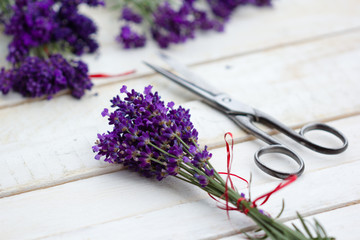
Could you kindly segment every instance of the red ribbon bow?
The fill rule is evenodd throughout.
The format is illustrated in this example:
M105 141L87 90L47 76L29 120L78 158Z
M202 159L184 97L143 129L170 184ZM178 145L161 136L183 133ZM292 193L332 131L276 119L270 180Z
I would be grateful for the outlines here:
M229 206L229 200L228 191L229 187L228 185L230 182L230 187L235 190L234 184L233 183L231 177L232 176L236 177L249 184L247 180L235 174L231 173L231 167L233 159L233 148L234 142L232 133L228 132L224 135L224 139L226 144L227 158L227 172L219 172L219 174L226 174L226 180L225 191L221 198L224 198L225 202L225 207L220 206L219 208L226 210L229 219L229 210L235 210L240 211L246 214L249 212L249 209L245 209L241 210L239 208L241 201L248 200L242 197L237 200L237 208ZM266 203L272 194L287 186L293 182L297 179L297 175L291 175L271 191L265 194L264 194L252 201L251 207L255 207L257 206L256 202L264 198L264 199L260 206ZM231 137L231 148L226 138L228 135ZM217 202L221 202L210 194L208 195Z

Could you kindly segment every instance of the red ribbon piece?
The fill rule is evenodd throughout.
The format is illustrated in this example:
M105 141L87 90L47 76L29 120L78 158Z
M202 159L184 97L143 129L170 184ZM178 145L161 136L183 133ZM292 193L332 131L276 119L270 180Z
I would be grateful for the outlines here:
M227 160L227 175L226 180L224 196L225 194L225 199L226 205L225 203L228 219L229 217L229 209L228 192L228 182L230 182L232 190L233 188L234 190L234 186L230 175L232 162L233 158L233 148L234 142L232 133L228 132L224 135L225 144L226 142ZM227 135L230 135L231 139L231 152L230 149L229 144L227 140L226 139Z
M241 201L248 201L246 198L242 197L237 200L237 208L229 206L229 198L228 191L229 187L228 185L230 182L230 187L235 190L235 188L231 178L233 176L249 184L247 180L235 174L231 173L231 167L233 159L233 148L234 142L232 133L228 132L223 136L226 144L227 158L227 172L219 172L219 174L226 174L225 191L221 198L225 200L224 207L218 206L220 208L227 211L227 217L229 218L229 211L235 210L242 212L247 215L250 209L244 209L240 210L239 208ZM297 179L297 175L291 175L277 186L275 189L257 198L252 202L251 207L257 207L256 202L264 198L264 199L260 206L267 202L271 195L290 184ZM227 140L227 136L231 136L231 147ZM220 201L210 194L208 194L211 198L220 203Z
M228 132L224 135L225 144L226 142L227 160L227 171L225 172L219 172L219 174L224 174L228 176L226 176L225 185L225 189L224 193L221 197L221 198L225 198L225 207L219 206L219 208L220 208L227 211L227 215L230 219L229 212L234 210L238 211L240 209L233 207L229 206L229 199L228 192L229 184L230 182L230 187L235 191L235 187L231 178L231 176L235 177L249 184L247 180L235 174L231 173L231 169L233 158L233 148L234 142L232 133ZM230 146L226 138L227 138L228 134L231 138L231 148ZM210 194L209 195L210 197L216 201L220 203L221 202Z
M260 205L260 206L266 203L272 194L276 192L285 187L293 182L297 179L297 175L291 175L282 182L273 190L255 199L252 203L252 204L255 208L257 206L256 203L259 200L265 198L261 204Z
M90 78L110 78L124 76L132 74L136 72L136 70L130 70L132 71L128 71L123 73L111 75L103 73L93 74L89 75Z

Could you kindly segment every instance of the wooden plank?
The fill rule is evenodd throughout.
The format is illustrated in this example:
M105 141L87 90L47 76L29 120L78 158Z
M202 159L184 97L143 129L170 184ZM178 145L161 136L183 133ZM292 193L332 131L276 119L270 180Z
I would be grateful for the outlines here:
M312 223L313 223L315 219L325 226L328 236L334 236L338 240L357 240L360 233L360 229L358 228L358 224L360 221L360 215L355 213L360 213L360 204L350 205L351 206L335 209L335 210L322 213L307 217L304 219ZM232 240L249 239L239 234L230 237L220 238L223 240ZM293 223L300 227L301 223L298 220L286 222L287 226Z
M356 77L360 74L359 62L354 60L360 53L358 42L360 41L360 31L299 46L289 47L245 57L239 57L193 68L197 72L201 73L205 76L214 76L208 80L215 84L218 88L267 112L286 124L294 126L321 119L331 118L358 113L360 109L360 102L358 95L360 84ZM0 148L2 155L0 163L4 178L0 183L3 196L12 193L30 190L35 187L47 186L78 178L77 174L83 176L90 176L114 170L94 161L91 146L95 140L96 133L107 131L106 120L100 117L101 110L109 105L108 100L119 92L120 84L98 88L98 95L89 95L82 102L73 100L66 95L50 101L42 101L11 108L0 110L1 125ZM223 134L229 130L239 139L248 136L223 115L211 108L196 100L195 96L161 77L157 77L135 79L125 83L130 87L141 90L146 84L152 84L167 101L173 100L177 103L191 109L192 119L200 134L200 143L215 146L223 145ZM294 66L298 69L298 76L288 77ZM303 56L292 60L281 60L286 56ZM244 76L244 80L236 82L236 76ZM230 82L217 81L220 76ZM307 58L313 58L312 63L306 61ZM270 72L275 76L268 78ZM226 70L227 65L234 67ZM235 86L228 88L227 84Z
M217 238L230 235L252 224L243 216L232 214L232 223L226 222L226 215L215 206L203 193L172 180L161 183L145 180L124 171L78 181L74 181L119 169L94 160L90 148L97 132L103 132L106 127L98 116L106 101L117 92L121 84L105 85L114 80L100 82L96 88L101 98L88 93L87 98L91 99L86 106L81 107L67 96L58 98L56 103L33 103L16 107L9 111L0 111L0 119L6 119L1 130L5 134L0 139L1 160L0 166L0 194L6 196L39 188L43 189L0 199L1 223L5 222L0 231L5 238L41 237L75 239L90 238L154 238L174 236L178 239L187 238ZM245 44L237 48L230 45L219 47L219 52L213 51L203 58L204 51L198 56L191 56L196 46L203 46L204 39L199 38L188 46L177 46L168 51L191 64L206 63L206 67L199 65L193 69L199 73L206 72L205 76L222 90L231 93L238 93L235 88L248 89L239 98L276 116L288 125L297 126L308 121L334 119L356 114L360 111L358 96L359 84L356 79L359 74L358 55L359 31L348 26L358 27L359 3L352 1L353 6L329 6L324 2L318 12L305 8L299 0L300 7L291 5L295 11L308 10L314 14L298 14L300 21L283 21L287 28L294 31L290 36L303 37L289 40L284 33L273 36L257 22L258 30L247 29L248 33L256 32L243 38ZM301 148L291 146L304 157L307 167L305 174L293 187L286 189L276 196L265 206L272 215L279 208L281 195L285 197L288 204L283 220L295 217L294 211L301 209L305 215L324 212L359 202L359 181L353 177L359 170L359 155L358 116L334 122L334 126L351 135L349 151L339 156L326 157L309 152ZM174 100L191 108L196 126L205 134L200 141L213 147L220 146L223 133L232 129L238 139L246 137L237 127L222 116L198 101L196 97L186 92L162 79L157 80L153 77L132 79L130 85L139 89L151 81L166 99ZM255 179L254 196L274 187L274 180L256 171L252 159L253 152L261 145L255 141L236 145L234 172L246 176L252 168ZM338 236L348 239L340 230L351 219L359 221L354 212L348 211L348 215L340 215ZM215 166L224 169L224 149L213 149ZM16 96L11 96L5 107L20 103ZM231 89L225 87L224 81L214 81L215 77L219 79L230 79ZM138 60L141 50L126 59ZM248 11L249 15L256 16L258 12L249 8L240 13ZM315 16L323 11L329 14L321 19ZM106 56L115 57L112 45ZM110 71L114 71L116 63L111 59ZM140 70L136 76L143 76L149 72ZM236 81L239 76L248 78L244 82ZM45 188L70 181L74 182L50 188ZM89 56L91 62L101 67L93 57ZM260 96L254 96L261 84ZM299 193L303 193L304 201L299 200ZM257 54L261 49L261 43L266 51ZM328 25L335 19L341 22ZM306 21L308 26L299 27L294 22L301 26ZM312 30L321 26L318 33ZM255 42L253 36L261 37ZM312 32L309 38L302 38ZM310 41L307 45L298 43ZM340 14L346 10L350 14ZM151 51L149 59L155 55ZM131 61L121 65L126 67ZM240 58L244 54L248 57ZM315 184L316 188L309 188Z
M244 7L235 13L227 26L226 34L212 33L198 34L197 38L183 45L172 46L168 52L178 57L188 64L197 64L225 58L230 56L245 55L253 52L257 52L295 43L321 38L360 28L360 3L356 0L334 0L330 6L326 0L312 1L294 0L292 1L274 1L274 8L262 8ZM156 54L158 48L154 42L150 41L145 49L127 51L122 49L114 40L119 31L118 12L105 9L89 9L83 8L84 12L93 18L99 27L98 39L101 47L97 54L82 57L89 65L90 73L102 72L115 74L133 69L137 70L136 74L127 77L110 79L95 80L95 85L100 85L122 81L131 78L143 76L152 72L140 62L145 59L160 63L157 59ZM0 107L7 107L33 101L24 98L14 93L0 98ZM0 66L4 66L6 53L5 48L7 41L4 36L0 36L1 48L5 50L0 52Z
M225 212L216 207L216 203L200 190L170 178L162 182L141 178L136 174L126 171L122 171L45 189L0 199L1 222L0 231L5 239L20 239L25 235L28 239L47 237L55 237L69 239L105 239L117 238L128 239L142 239L146 237L152 239L160 239L172 236L177 239L186 239L190 236L194 239L227 236L253 225L250 221L244 220L244 216L236 212L231 213L231 222L227 221ZM262 208L274 216L280 210L282 197L287 204L282 219L291 219L295 217L295 211L299 210L305 215L323 212L359 201L360 179L354 177L360 168L360 159L338 166L321 169L307 173L290 186L273 195L267 203ZM277 182L265 183L252 187L252 196L258 196L274 188ZM258 176L254 174L255 182Z

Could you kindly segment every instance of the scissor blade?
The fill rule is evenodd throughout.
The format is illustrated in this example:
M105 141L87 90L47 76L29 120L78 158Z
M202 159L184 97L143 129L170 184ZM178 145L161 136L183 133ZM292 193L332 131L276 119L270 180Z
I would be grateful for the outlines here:
M144 64L171 80L203 98L206 103L223 112L231 115L235 114L248 115L255 115L254 109L247 105L233 99L229 95L225 94L215 94L211 92L207 91L193 83L161 67L155 66L144 61Z
M165 62L173 69L185 79L189 82L214 96L221 94L216 88L212 86L205 80L200 76L190 71L186 66L175 59L166 54L160 51L159 55L164 62Z
M212 101L212 100L215 96L199 87L198 86L175 74L161 67L157 66L155 66L149 63L144 61L144 65L145 64L149 67L171 80L175 82L194 93L204 98L205 99Z

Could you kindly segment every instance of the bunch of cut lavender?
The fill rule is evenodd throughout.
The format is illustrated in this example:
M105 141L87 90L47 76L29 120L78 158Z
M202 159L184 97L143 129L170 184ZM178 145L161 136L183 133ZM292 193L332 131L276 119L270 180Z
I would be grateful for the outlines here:
M94 38L97 28L91 19L79 13L78 9L81 3L91 6L105 5L102 0L14 0L12 6L9 0L5 8L10 10L9 17L2 19L5 26L4 32L13 38L8 47L9 52L7 59L12 65L11 69L1 69L0 74L0 89L5 95L11 89L21 94L26 97L39 97L46 96L49 98L56 93L64 89L70 89L72 94L76 98L81 98L84 94L85 90L91 89L92 85L91 81L87 73L88 71L87 66L83 61L67 60L66 57L73 55L80 56L85 53L92 53L97 50L98 45Z
M96 154L95 159L99 160L103 157L106 162L122 164L146 177L154 177L161 180L168 176L173 176L188 183L195 185L208 193L221 199L226 195L228 203L233 205L232 209L236 209L247 214L268 237L275 240L284 239L304 240L309 239L329 239L321 226L316 222L316 237L312 237L303 219L299 216L309 236L305 236L297 227L293 230L269 216L264 214L248 199L231 187L227 187L227 182L223 180L210 163L211 153L208 152L206 147L201 149L198 143L198 133L190 120L189 111L181 107L175 108L173 101L166 105L160 98L157 92L151 93L152 86L145 87L144 94L139 93L134 90L128 91L125 85L119 91L127 96L123 99L116 95L111 101L114 112L104 109L102 116L108 118L109 124L113 127L112 131L99 135L93 150Z
M166 48L171 44L183 43L188 39L194 38L197 30L205 31L214 30L220 32L224 30L224 25L234 10L240 6L251 4L257 6L271 6L271 0L180 0L176 1L152 0L142 0L138 1L122 0L120 5L122 8L121 19L124 23L118 36L117 41L122 44L124 48L136 48L144 46L146 41L144 29L142 33L137 30L141 26L145 28L149 28L151 35L161 48ZM203 9L198 6L202 4L206 6Z

